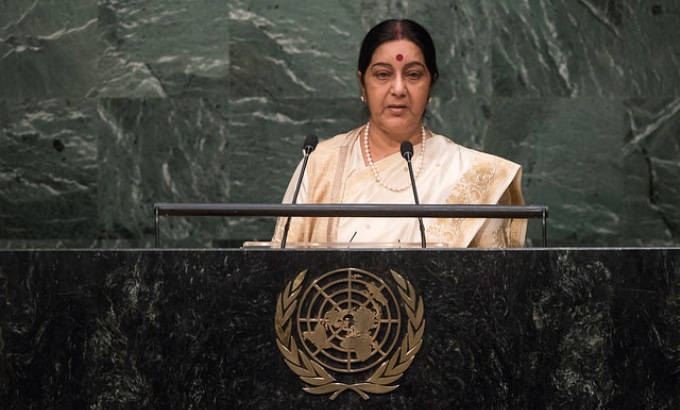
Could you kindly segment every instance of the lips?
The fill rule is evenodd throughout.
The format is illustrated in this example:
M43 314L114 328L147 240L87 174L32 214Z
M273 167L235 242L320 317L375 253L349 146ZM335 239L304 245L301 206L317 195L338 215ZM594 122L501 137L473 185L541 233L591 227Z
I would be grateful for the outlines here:
M404 113L407 109L407 106L405 105L398 105L394 104L396 105L388 105L387 108L389 111L396 115Z

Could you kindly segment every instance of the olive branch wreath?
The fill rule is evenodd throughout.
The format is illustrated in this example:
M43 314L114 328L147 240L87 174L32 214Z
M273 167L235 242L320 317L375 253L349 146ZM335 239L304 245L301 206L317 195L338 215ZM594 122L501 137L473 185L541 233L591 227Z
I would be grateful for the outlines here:
M392 384L401 378L403 374L411 364L422 345L422 340L425 328L424 309L422 298L417 296L411 284L395 271L389 270L398 286L408 318L407 335L403 339L402 343L389 360L384 361L365 382L354 384L347 384L339 382L318 363L311 360L304 352L299 349L295 340L291 335L292 327L291 319L298 305L298 298L307 270L303 270L293 281L288 283L283 292L278 295L275 318L275 326L277 337L277 345L284 357L287 365L303 381L311 386L302 388L307 392L316 395L331 394L330 399L334 400L338 395L347 390L354 391L365 400L369 399L368 393L377 394L389 393L400 386Z

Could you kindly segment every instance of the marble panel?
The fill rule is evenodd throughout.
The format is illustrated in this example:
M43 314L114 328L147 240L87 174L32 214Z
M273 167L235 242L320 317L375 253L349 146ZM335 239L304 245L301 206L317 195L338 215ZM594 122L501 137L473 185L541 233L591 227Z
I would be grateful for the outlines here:
M104 125L99 142L99 172L98 177L99 194L98 211L103 240L122 239L135 246L148 246L152 244L154 231L153 206L154 202L227 202L230 194L227 117L226 112L228 105L224 100L216 98L185 98L172 99L101 99L98 112ZM163 243L176 246L210 246L212 240L226 237L228 233L226 222L203 218L192 220L175 218L165 224Z
M311 0L293 2L249 1L230 1L229 22L233 28L230 43L230 56L231 96L235 99L250 97L285 98L346 98L359 96L356 75L356 61L359 47L364 31L360 24L359 4L355 2L337 1L320 2Z
M98 171L97 156L98 114L90 101L57 99L34 102L32 101L0 100L0 240L41 241L65 239L63 243L93 243L98 235L97 223Z
M99 19L102 32L102 61L100 67L100 81L90 94L94 97L115 98L144 98L191 95L200 97L209 94L224 95L228 93L229 53L229 10L224 0L202 0L149 2L142 0L99 0Z
M627 24L626 37L626 50L628 58L628 65L626 69L626 77L631 97L675 97L680 96L680 29L677 24L680 19L680 1L676 0L651 2L641 0L631 1L631 24Z
M626 69L627 55L624 47L627 32L624 22L624 0L606 0L602 1L586 0L575 1L569 0L548 1L544 0L531 0L520 2L495 2L491 9L494 23L493 46L493 94L502 97L539 97L548 96L575 97L626 96Z
M601 245L667 246L680 244L678 205L678 93L680 89L680 1L610 0L529 0L518 2L372 0L348 1L199 0L149 2L140 0L40 0L3 2L0 17L0 247L151 247L153 234L149 205L155 201L278 202L300 157L299 146L307 133L316 133L322 139L364 123L355 73L360 40L371 26L386 18L412 18L429 29L437 46L440 75L429 108L428 127L466 146L500 155L524 165L526 202L550 204L549 236L554 246ZM221 246L269 236L272 220L213 220L173 218L164 222L163 243L169 246ZM529 245L540 239L540 229L530 224ZM190 145L202 140L210 154ZM160 144L167 136L173 148Z
M525 199L528 204L548 205L550 209L548 228L551 246L577 246L582 243L591 246L610 246L625 243L622 235L626 230L622 204L624 192L623 160L622 155L625 111L622 103L602 98L542 98L521 100L513 99L494 99L491 109L492 129L484 145L485 150L513 160L523 166L523 182ZM539 234L535 232L530 235L530 243L539 241Z
M39 0L37 1L4 1L0 15L0 98L21 99L83 98L97 81L96 73L100 55L100 47L97 39L100 33L97 22L97 0Z
M627 115L630 127L626 137L624 150L625 172L625 207L630 226L628 236L635 245L655 244L660 246L677 244L680 240L680 137L680 98L668 99L635 99L626 101Z

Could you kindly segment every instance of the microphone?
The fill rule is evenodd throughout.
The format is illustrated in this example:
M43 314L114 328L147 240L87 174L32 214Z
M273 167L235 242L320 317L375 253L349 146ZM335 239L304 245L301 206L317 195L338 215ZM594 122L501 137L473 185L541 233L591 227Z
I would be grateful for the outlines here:
M318 143L318 138L315 134L310 134L306 136L303 147L304 154L307 156L313 151L314 151Z
M310 134L306 136L303 146L303 162L301 170L294 193L293 198L291 203L295 204L297 199L303 178L306 168L308 159L310 154L314 151L318 143L318 138L315 134ZM281 242L281 249L285 249L289 228L290 228L291 216L288 215Z
M408 168L411 181L412 190L414 195L415 203L416 205L420 205L419 198L417 191L416 184L411 161L414 151L412 143L408 141L402 141L400 148L402 157L407 161ZM419 224L421 236L421 240L422 248L426 248L426 242L424 225L422 219L422 217L418 217Z

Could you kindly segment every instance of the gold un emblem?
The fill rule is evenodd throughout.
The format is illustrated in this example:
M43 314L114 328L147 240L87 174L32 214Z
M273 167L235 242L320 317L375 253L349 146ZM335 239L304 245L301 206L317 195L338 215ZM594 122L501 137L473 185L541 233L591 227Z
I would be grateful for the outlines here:
M423 300L416 295L411 284L395 271L390 271L398 290L399 298L379 276L361 269L347 268L325 273L312 282L305 290L302 286L308 270L301 271L295 279L287 284L277 301L275 321L277 343L287 365L308 385L302 389L312 394L330 394L331 401L346 390L354 391L366 400L370 394L384 394L395 390L399 386L394 384L411 364L422 343L425 326ZM403 325L401 305L406 315L403 319L408 322Z

